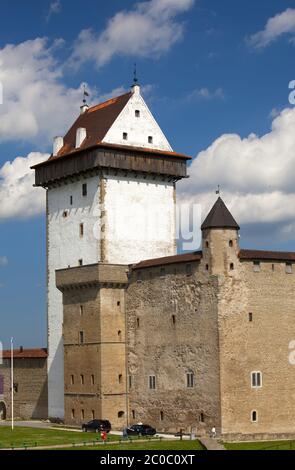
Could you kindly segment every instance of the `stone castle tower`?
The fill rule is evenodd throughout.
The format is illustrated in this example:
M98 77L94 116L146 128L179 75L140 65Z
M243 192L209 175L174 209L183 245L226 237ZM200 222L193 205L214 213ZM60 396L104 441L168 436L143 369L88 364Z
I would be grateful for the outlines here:
M90 108L85 103L81 108L81 114L64 137L57 137L54 142L53 153L48 161L35 166L36 184L45 188L47 195L47 273L48 295L47 299L48 321L48 387L49 417L64 418L64 371L62 325L63 321L62 294L56 287L55 270L99 263L128 265L144 259L176 255L175 228L175 183L186 175L186 164L189 157L174 152L154 118L140 93L140 87L136 82L130 92Z

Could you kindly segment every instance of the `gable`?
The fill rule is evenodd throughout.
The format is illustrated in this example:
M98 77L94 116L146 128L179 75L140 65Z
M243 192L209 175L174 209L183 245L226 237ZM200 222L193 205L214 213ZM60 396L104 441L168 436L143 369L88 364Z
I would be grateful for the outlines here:
M168 151L172 152L172 148L161 129L154 118L147 105L139 92L134 92L117 118L108 131L102 141L104 143L108 143L131 146ZM122 138L124 133L127 134L127 139ZM152 137L152 142L149 142L149 137Z

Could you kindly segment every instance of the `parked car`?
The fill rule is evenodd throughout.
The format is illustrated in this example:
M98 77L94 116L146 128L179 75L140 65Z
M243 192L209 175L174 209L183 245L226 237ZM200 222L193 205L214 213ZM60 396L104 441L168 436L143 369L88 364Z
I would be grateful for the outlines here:
M94 419L96 420L92 420L87 423L82 424L82 431L86 432L89 431L96 432L100 432L104 431L108 433L111 431L111 424L109 420L102 420Z
M154 436L156 433L156 429L148 425L144 424L136 424L129 427L127 429L127 434L129 435L148 436Z

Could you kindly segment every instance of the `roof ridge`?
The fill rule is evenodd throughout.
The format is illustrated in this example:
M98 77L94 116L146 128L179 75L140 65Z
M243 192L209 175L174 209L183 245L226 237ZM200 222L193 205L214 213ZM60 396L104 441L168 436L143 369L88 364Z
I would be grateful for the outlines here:
M114 103L121 98L130 95L131 98L132 92L130 91L120 95L112 97L107 100L97 103L97 104L90 107L88 109L86 112L87 113L95 111L96 109L100 109L100 107L106 106Z

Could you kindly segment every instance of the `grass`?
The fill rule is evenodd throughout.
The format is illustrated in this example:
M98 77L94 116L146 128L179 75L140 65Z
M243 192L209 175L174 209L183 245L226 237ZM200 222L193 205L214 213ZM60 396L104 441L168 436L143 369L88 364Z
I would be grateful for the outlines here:
M258 441L260 442L254 441L256 442L250 442L228 443L223 443L223 444L227 450L295 450L295 441Z
M140 443L132 442L127 442L123 444L119 444L94 446L89 446L70 448L63 450L94 450L98 451L113 450L142 450L146 451L153 450L174 450L178 451L185 450L204 450L204 448L199 441L186 441L170 441L148 442L138 442Z
M15 427L13 432L10 427L4 427L0 426L0 448L23 447L47 446L56 445L88 442L97 440L100 440L100 435L98 434L88 432L86 433L71 431L65 431L56 429L46 429L22 427ZM120 436L108 435L108 440L119 440Z

